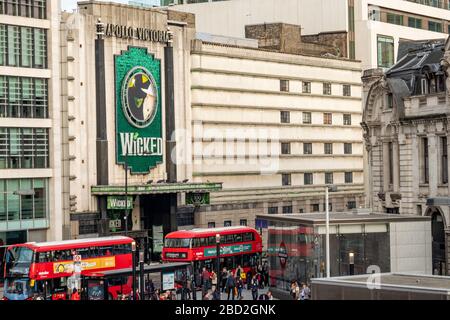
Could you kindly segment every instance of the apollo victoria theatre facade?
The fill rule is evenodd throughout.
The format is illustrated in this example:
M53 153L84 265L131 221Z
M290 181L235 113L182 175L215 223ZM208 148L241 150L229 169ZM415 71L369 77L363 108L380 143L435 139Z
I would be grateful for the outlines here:
M189 152L175 153L177 144L173 137L176 129L190 130L189 58L189 45L195 34L194 16L156 9L147 9L117 4L89 1L79 3L78 13L62 15L67 28L64 35L63 56L67 87L65 91L68 130L66 154L70 160L67 164L68 175L65 194L70 224L69 238L113 234L127 234L135 238L147 258L159 259L165 234L178 229L180 225L193 224L195 206L187 205L190 199L208 200L210 191L221 190L221 183L192 183L192 171L188 165Z

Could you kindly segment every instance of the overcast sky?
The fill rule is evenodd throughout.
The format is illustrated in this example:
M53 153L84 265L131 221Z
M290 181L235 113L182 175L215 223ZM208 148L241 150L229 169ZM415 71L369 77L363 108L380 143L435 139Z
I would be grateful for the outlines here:
M61 8L62 10L71 11L77 7L77 1L79 0L60 0L61 2ZM101 0L99 1L111 2L128 3L128 0Z

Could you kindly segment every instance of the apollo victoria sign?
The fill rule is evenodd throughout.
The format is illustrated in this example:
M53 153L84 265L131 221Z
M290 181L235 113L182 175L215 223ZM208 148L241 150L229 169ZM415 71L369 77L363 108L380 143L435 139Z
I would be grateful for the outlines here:
M159 42L164 43L168 42L172 39L172 35L169 31L155 30L147 28L126 26L124 25L106 24L105 32L105 36L109 37L113 37L125 39L135 39L143 41Z
M131 47L120 55L115 57L116 83L116 162L123 165L126 161L132 173L139 174L147 173L158 164L162 163L163 151L161 101L161 80L160 61L154 58L154 56L148 53L146 48Z

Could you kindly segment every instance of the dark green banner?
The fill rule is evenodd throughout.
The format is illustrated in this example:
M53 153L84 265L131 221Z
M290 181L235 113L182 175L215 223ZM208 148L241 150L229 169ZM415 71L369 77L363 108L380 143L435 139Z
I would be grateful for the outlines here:
M161 66L160 60L154 59L153 55L148 53L146 48L129 47L128 51L123 51L121 55L115 57L115 73L116 79L115 83L116 101L116 164L124 164L126 159L131 172L137 174L143 174L147 173L163 160L162 122L161 105Z
M186 204L189 205L206 205L210 204L210 194L208 193L187 193L186 196Z

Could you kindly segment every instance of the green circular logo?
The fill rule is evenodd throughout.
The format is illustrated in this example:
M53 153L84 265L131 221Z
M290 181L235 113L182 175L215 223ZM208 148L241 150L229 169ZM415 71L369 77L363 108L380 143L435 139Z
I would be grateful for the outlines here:
M129 123L138 128L144 128L152 123L156 114L158 106L158 93L156 83L151 73L146 68L139 66L130 70L126 76L122 88L122 103L123 111Z

